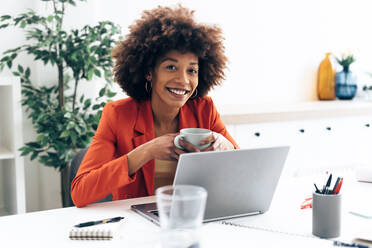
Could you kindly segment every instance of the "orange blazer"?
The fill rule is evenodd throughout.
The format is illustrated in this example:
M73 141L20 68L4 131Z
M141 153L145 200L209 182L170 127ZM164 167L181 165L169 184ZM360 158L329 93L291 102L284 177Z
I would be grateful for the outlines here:
M111 193L114 200L148 196L153 194L155 161L152 160L143 165L132 177L128 176L128 162L126 154L135 148L153 139L154 133L153 116L150 101L138 102L131 98L127 98L118 101L107 103L103 110L101 119L95 135L89 148L71 185L71 196L74 203L78 208L94 202L103 198ZM206 128L224 135L237 149L238 147L236 143L227 131L210 97L204 97L188 101L180 110L179 117L179 129L195 127Z

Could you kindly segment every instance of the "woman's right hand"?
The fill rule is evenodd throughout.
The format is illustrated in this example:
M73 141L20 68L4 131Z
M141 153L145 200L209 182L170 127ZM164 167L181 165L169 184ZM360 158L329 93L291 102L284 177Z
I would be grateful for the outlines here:
M171 134L166 134L162 136L160 136L148 142L149 148L150 153L153 159L165 160L178 161L180 153L181 154L186 152L182 150L177 148L174 144L174 138L179 134L177 133L173 133Z

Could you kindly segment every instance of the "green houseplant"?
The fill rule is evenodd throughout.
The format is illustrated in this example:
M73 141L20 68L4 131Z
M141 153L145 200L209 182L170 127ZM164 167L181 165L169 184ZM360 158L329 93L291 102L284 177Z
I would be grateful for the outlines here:
M11 26L23 29L26 34L27 44L5 51L0 61L0 70L7 66L14 75L20 78L22 93L22 102L37 134L36 140L27 143L21 148L22 156L30 155L31 160L37 159L42 164L56 168L60 171L63 183L66 176L65 169L74 156L77 150L88 146L97 127L105 101L116 94L109 90L112 79L111 71L112 67L111 49L119 37L120 31L119 27L108 21L100 22L95 26L85 26L81 29L64 30L63 23L66 6L76 6L76 0L41 0L53 6L53 11L47 16L38 15L35 11L30 10L15 17L4 15L0 17L0 30ZM15 66L15 60L18 54L24 52L32 56L35 61L40 61L57 69L58 77L54 85L50 86L38 86L30 80L31 71L29 67L19 64ZM83 93L78 99L78 85L83 81L90 81L95 76L104 78L107 83L100 91L96 99L86 98ZM62 191L62 200L66 197Z
M336 61L342 66L344 71L349 71L349 68L352 63L355 62L355 59L353 55L351 54L345 55L347 54L343 54L341 57L341 58L336 57Z

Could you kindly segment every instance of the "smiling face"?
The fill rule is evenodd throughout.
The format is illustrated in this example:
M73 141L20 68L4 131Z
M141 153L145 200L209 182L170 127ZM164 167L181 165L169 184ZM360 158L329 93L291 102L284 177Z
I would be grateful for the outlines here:
M172 50L159 59L156 64L155 67L148 77L148 80L152 82L152 92L151 99L152 103L160 107L171 108L181 108L193 94L198 85L198 58L195 54L187 52L188 53L182 53Z

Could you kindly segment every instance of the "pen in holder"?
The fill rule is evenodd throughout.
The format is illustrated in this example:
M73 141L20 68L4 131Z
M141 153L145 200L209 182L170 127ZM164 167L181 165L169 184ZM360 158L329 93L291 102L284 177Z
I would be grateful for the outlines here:
M313 195L313 207L312 220L312 231L313 235L323 238L334 238L340 236L341 228L341 208L342 194L321 194L314 192Z

